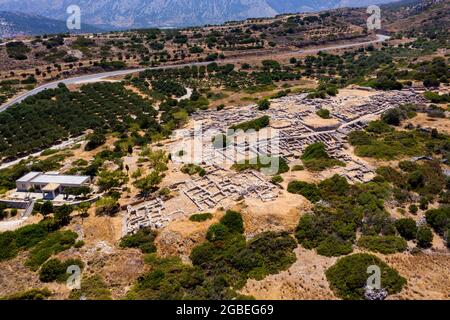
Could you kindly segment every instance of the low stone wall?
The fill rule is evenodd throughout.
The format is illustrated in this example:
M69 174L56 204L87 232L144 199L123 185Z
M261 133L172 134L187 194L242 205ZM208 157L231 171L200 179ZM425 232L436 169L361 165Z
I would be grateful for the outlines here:
M82 200L78 201L64 203L58 202L53 202L53 205L57 207L61 206L65 204L71 205L73 206L77 206L83 203L94 203L101 198L102 195L98 195L94 197L86 200Z
M29 206L30 202L30 201L9 200L0 200L0 203L4 204L9 208L21 209L25 209Z

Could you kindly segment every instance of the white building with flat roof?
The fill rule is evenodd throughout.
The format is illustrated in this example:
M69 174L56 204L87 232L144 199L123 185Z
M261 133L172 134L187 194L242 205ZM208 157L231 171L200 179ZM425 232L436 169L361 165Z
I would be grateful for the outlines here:
M91 178L87 176L61 175L58 173L31 172L16 180L17 191L22 192L27 192L31 190L37 192L42 191L44 199L54 199L59 194L63 192L65 188L73 188L88 187L91 183Z

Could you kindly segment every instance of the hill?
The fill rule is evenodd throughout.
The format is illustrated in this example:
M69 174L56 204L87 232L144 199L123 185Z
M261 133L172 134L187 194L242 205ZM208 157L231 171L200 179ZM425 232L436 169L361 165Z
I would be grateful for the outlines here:
M383 8L385 22L388 26L389 31L395 32L400 31L404 33L424 32L434 32L439 31L445 33L447 33L450 27L450 2L443 0L407 0L396 3L385 5Z

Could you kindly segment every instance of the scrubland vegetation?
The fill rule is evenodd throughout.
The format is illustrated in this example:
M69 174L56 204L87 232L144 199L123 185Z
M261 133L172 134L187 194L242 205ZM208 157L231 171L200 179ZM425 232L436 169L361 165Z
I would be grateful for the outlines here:
M229 299L234 298L241 299L250 298L238 294L235 290L241 288L249 278L261 279L270 274L276 273L289 267L295 260L295 256L292 251L296 246L295 240L285 232L266 232L258 235L248 242L243 235L244 227L241 214L233 211L227 211L220 222L211 226L206 235L207 241L193 249L190 257L194 266L184 265L178 257L161 258L151 255L147 257L147 261L152 267L152 271L142 276L136 285L128 294L128 298L135 299Z
M320 143L315 143L308 146L303 153L301 158L304 165L308 170L315 171L322 171L330 167L337 166L345 166L345 164L329 156L323 143L319 142Z
M372 122L365 131L355 131L349 134L349 141L355 148L355 152L358 156L389 160L406 156L419 156L430 155L442 152L446 156L448 145L448 136L441 134L432 134L418 130L399 131L384 123L378 122Z
M235 125L233 125L230 129L235 131L242 130L245 132L249 130L253 130L258 131L268 126L270 122L270 120L269 116L263 116L263 117L253 120Z
M154 241L156 237L156 232L149 228L144 229L140 229L137 233L132 235L128 235L122 238L120 243L120 247L125 248L139 248L142 252L146 254L156 252L156 246L154 245Z
M276 175L290 171L289 170L289 167L286 161L282 157L260 156L259 157L235 163L231 168L239 172L250 169L261 171L260 170L264 170L271 171L273 167L274 171L269 174Z
M213 218L211 217L213 217L211 213L203 213L199 214L195 214L190 216L189 219L190 221L197 222L201 222L206 221Z
M14 231L9 231L0 233L0 261L14 258L20 252L24 250L28 250L30 254L26 263L27 266L34 270L38 269L40 265L46 261L50 256L59 252L66 250L76 243L77 234L69 230L65 231L57 230L69 223L70 219L70 214L72 209L63 206L56 210L52 218L46 218L39 223L25 226Z
M340 298L348 300L360 300L364 299L365 287L367 283L367 271L369 266L378 266L381 270L381 286L386 289L389 294L392 294L400 292L406 283L406 279L400 276L397 271L391 268L380 259L372 255L366 254L355 254L339 259L337 263L326 271L326 275L332 289Z

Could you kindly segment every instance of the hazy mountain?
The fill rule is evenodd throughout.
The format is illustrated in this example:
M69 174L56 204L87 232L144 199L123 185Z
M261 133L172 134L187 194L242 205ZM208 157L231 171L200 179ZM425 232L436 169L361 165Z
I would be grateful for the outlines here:
M275 10L280 13L312 12L317 11L332 9L342 7L362 7L367 6L371 4L380 4L398 1L399 0L266 0L267 3Z
M25 13L0 11L0 37L8 37L20 35L48 34L63 33L68 32L67 26L65 21L56 20L37 15ZM102 31L100 28L84 24L82 24L82 32L98 32Z
M25 0L0 0L0 10L24 12L38 14L52 19L65 20L68 15L65 10L69 5L76 4L81 8L82 22L102 26L121 28L138 28L154 26L159 27L172 27L222 23L226 21L243 19L251 17L268 17L283 13L314 11L324 10L344 6L361 6L373 3L383 3L390 2L394 0Z

